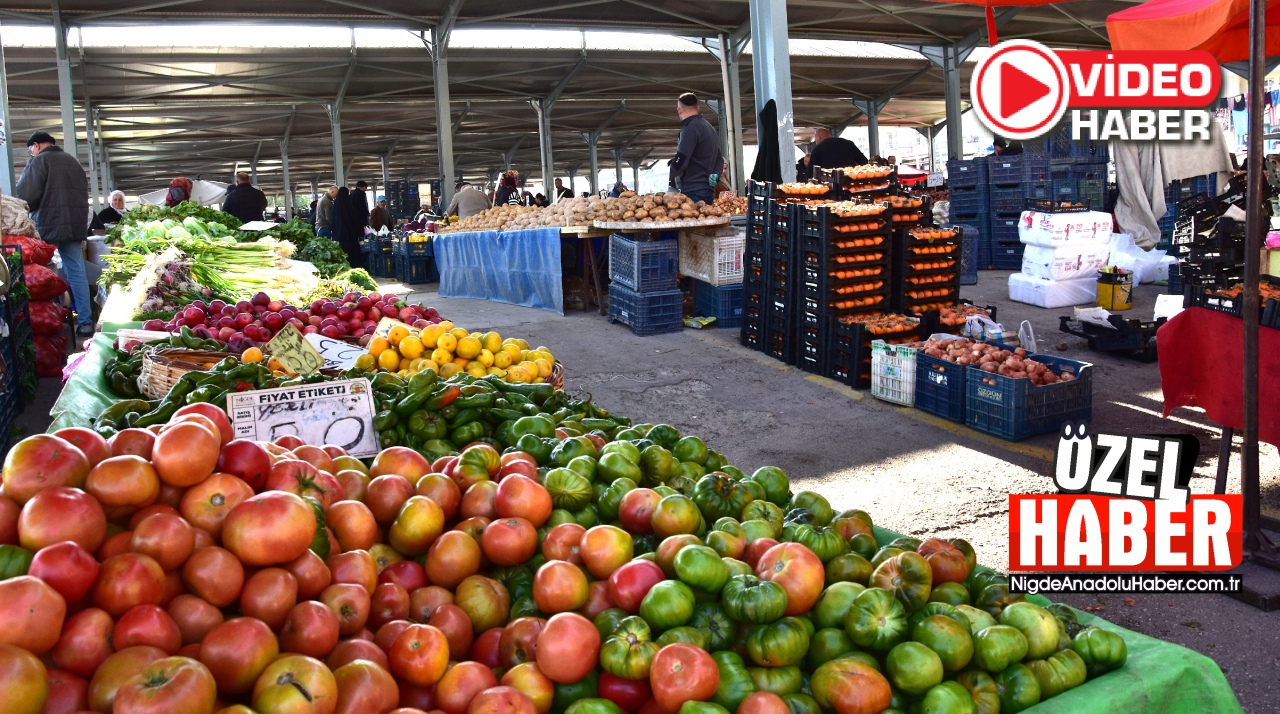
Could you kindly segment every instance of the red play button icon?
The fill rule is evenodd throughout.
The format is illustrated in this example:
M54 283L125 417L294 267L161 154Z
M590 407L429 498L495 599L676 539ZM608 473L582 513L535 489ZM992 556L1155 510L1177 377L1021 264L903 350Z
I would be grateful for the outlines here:
M1001 87L998 111L1003 118L1008 118L1052 92L1051 87L1020 69L1011 62L1005 62L999 67Z

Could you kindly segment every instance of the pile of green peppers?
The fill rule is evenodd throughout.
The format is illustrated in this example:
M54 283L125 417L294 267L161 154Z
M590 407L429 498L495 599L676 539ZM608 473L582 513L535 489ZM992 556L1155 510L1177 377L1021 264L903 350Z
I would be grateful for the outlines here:
M577 400L547 384L510 384L495 376L477 378L463 373L442 381L434 372L423 371L406 380L390 373L379 373L371 381L377 407L374 425L379 434L381 448L407 446L432 459L456 453L472 442L486 442L501 450L516 448L527 451L544 463L558 442L555 437L557 427L570 435L581 435L594 431L607 438L630 425L629 419L615 418L589 400ZM367 376L362 373L348 372L343 377Z
M161 348L178 348L194 350L221 351L225 349L225 345L215 340L198 338L189 327L184 326L179 333L172 335L168 338L149 342L139 348L129 351L114 349L114 356L103 366L103 376L113 392L121 396L136 399L142 396L136 381L141 374L144 356L151 350Z

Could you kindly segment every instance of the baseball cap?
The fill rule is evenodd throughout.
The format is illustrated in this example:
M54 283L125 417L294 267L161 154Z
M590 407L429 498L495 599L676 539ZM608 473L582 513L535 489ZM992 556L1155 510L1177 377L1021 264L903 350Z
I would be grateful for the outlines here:
M35 144L50 143L55 143L54 138L49 134L43 131L39 131L32 134L26 143L26 146L29 147Z

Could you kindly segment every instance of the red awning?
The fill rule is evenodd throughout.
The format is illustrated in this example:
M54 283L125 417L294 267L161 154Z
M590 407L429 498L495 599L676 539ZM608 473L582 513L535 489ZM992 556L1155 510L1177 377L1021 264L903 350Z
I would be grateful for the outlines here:
M1151 0L1110 15L1107 20L1108 34L1114 50L1202 50L1210 52L1221 62L1247 61L1249 53L1249 0ZM1267 0L1266 56L1280 54L1280 0Z

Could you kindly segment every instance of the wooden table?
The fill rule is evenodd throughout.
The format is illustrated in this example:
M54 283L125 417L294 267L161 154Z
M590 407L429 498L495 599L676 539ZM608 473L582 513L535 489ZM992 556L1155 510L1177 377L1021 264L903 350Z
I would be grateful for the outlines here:
M578 239L581 247L580 253L581 257L580 264L586 285L589 299L593 296L598 307L598 314L605 315L604 288L600 276L600 270L594 248L593 239L598 238L607 238L612 231L586 226L574 226L561 228L561 239ZM590 308L590 300L587 300L586 310Z

